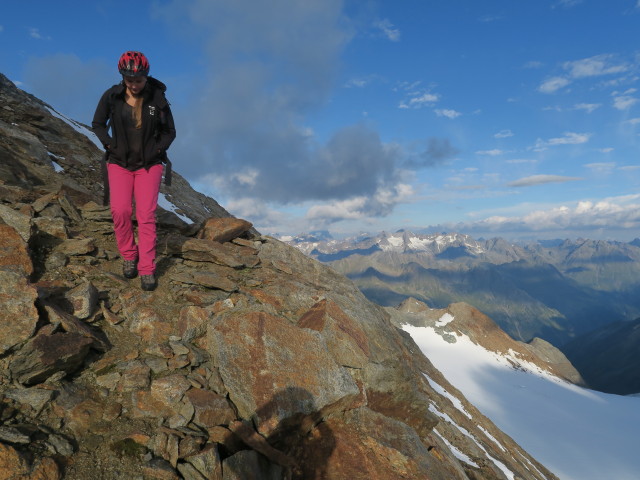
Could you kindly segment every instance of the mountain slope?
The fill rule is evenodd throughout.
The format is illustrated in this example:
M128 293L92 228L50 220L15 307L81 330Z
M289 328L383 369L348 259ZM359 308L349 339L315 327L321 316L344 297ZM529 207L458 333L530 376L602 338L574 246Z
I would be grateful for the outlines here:
M24 93L0 76L0 288L0 478L87 479L314 479L500 479L553 480L557 478L470 404L424 356L410 337L393 325L387 312L367 300L350 280L285 244L254 231L248 223L219 210L214 201L190 191L173 191L169 208L159 214L158 290L145 292L121 275L121 261L115 248L109 209L100 205L99 150L77 124L54 113L51 107Z
M493 334L491 324L473 309L460 303L439 310L400 307L391 314L394 321L410 334L424 353L429 355L434 364L467 398L506 432L532 452L564 480L599 480L606 478L621 480L636 479L640 467L637 446L640 441L640 397L624 397L587 390L561 380L538 358L527 355L519 343Z
M621 322L606 326L577 338L562 348L573 364L583 372L586 380L592 387L598 390L625 395L640 392L640 318L630 322Z

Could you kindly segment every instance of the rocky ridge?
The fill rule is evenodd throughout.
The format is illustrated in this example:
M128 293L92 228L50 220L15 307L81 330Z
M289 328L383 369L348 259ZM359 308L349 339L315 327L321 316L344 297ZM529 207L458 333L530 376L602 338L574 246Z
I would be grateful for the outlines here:
M553 479L557 478L468 403L431 364L407 335L393 325L389 314L366 299L351 281L293 248L256 232L248 222L233 218L213 201L189 191L171 196L175 211L166 210L159 215L158 290L147 293L121 275L121 262L115 249L109 210L100 204L99 149L68 122L51 113L52 109L0 76L0 364L0 479L191 479L416 479ZM191 225L181 220L184 215L197 221ZM432 382L449 391L446 396Z
M450 343L455 343L457 337L466 336L474 343L509 360L516 369L520 363L526 363L540 370L577 385L586 386L584 379L563 353L551 344L537 337L526 343L512 339L492 320L474 307L463 302L454 303L443 309L433 309L424 303L410 297L395 308L387 307L393 323L400 328L405 324L421 327L431 327Z

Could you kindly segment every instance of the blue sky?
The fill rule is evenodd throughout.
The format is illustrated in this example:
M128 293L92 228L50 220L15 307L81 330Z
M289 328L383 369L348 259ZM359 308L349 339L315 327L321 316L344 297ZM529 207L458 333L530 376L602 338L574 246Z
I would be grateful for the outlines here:
M115 64L123 50L141 50L150 58L151 74L167 84L179 136L169 152L177 171L235 215L250 220L263 233L292 234L324 229L337 236L385 230L446 231L512 239L589 237L627 241L640 236L640 83L640 0L303 0L292 0L56 1L25 0L4 5L0 21L0 72L65 115L89 124L100 93L119 80Z

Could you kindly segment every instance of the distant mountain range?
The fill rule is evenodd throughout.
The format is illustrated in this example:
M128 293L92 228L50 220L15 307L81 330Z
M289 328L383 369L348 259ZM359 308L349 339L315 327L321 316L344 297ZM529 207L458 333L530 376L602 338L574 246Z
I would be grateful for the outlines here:
M477 308L495 321L513 338L526 342L538 336L561 348L580 336L618 322L627 322L640 317L640 239L629 243L583 239L575 240L560 240L515 244L500 238L477 240L467 235L454 233L432 234L418 234L407 231L401 231L336 240L323 235L305 235L283 239L308 255L330 265L339 272L351 278L369 299L383 306L396 306L411 296L435 308L443 308L454 302L465 302Z

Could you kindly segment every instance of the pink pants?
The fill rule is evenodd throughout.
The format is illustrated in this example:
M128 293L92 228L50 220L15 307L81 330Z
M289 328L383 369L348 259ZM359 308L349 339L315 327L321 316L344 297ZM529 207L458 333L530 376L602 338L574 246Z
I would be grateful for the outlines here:
M155 215L163 169L163 165L156 165L147 170L143 168L135 171L130 171L115 164L108 164L108 174L110 193L110 202L116 240L119 252L124 260L138 260L138 270L141 275L149 275L155 273L156 239L156 220ZM132 205L134 198L136 218L138 223L138 245L135 241L132 218Z

